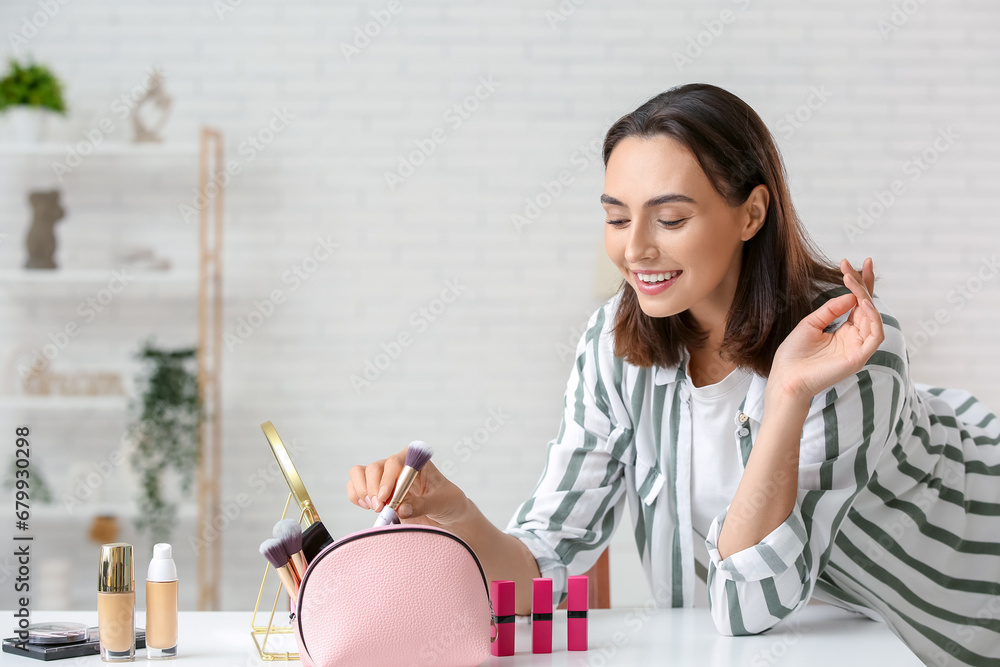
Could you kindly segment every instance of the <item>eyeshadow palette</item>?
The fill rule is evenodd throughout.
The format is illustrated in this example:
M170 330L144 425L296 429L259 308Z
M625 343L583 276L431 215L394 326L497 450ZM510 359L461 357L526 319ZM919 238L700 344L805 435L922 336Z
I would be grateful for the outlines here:
M99 654L100 648L98 626L92 626L86 629L85 635L68 623L51 623L43 625L51 626L45 630L30 634L28 642L22 642L16 637L2 639L2 648L3 652L44 661ZM136 628L136 650L145 649L145 628ZM55 626L66 626L61 628Z

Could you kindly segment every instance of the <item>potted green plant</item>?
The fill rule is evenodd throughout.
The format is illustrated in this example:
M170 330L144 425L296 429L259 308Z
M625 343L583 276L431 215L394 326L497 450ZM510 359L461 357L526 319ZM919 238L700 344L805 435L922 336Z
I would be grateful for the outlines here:
M178 481L180 494L189 492L200 458L200 427L203 413L196 373L196 348L172 350L159 348L149 339L136 356L144 365L136 382L141 393L138 404L132 407L133 418L129 428L134 444L129 463L139 479L138 513L135 522L137 531L148 530L155 542L170 542L170 534L177 517L177 502L170 497L172 482Z
M37 142L42 134L42 124L47 115L53 113L65 116L67 110L63 96L62 85L52 71L43 65L32 62L20 62L10 57L10 70L0 81L0 109L7 121L11 140L22 142Z

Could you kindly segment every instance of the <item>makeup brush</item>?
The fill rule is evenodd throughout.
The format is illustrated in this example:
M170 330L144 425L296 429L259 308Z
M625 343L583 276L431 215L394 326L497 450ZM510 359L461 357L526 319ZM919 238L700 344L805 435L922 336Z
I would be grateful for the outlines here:
M332 537L320 519L314 508L312 508L311 513L306 511L305 518L309 525L302 532L302 552L304 556L306 564L310 563L325 547L333 542Z
M273 529L273 537L279 540L290 555L292 564L297 581L300 582L305 572L306 566L305 559L302 549L302 533L300 525L293 519L278 520Z
M433 449L423 441L415 440L408 444L404 468L398 477L392 497L380 513L373 527L376 527L399 522L397 511L419 471L423 468L433 455Z
M278 540L274 538L268 538L261 543L259 550L271 564L275 569L293 604L295 604L297 595L297 586L294 580L294 576L290 570L289 563L289 556L282 543Z

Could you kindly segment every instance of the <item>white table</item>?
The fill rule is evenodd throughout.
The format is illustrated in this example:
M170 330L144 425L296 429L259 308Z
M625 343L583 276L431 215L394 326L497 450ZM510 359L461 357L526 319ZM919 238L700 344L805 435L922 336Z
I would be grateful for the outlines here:
M736 665L876 666L923 667L921 663L885 625L828 605L808 605L784 622L763 635L736 638L719 636L706 608L645 610L641 609L591 610L589 622L590 651L569 653L566 649L566 611L553 612L553 654L531 654L530 625L525 617L518 617L516 625L516 655L509 657L492 657L482 664L497 667L535 666L602 667L608 665L658 665L710 667L730 667ZM299 662L262 662L251 637L251 612L180 612L177 665L231 667L294 664ZM69 620L96 625L96 611L40 612L32 612L31 622ZM49 663L69 667L106 664L97 655ZM0 652L0 665L42 665L42 662ZM12 628L12 610L0 611L2 627ZM145 613L137 612L136 625L144 628ZM137 662L146 662L144 650L137 650ZM295 650L293 637L287 636L290 650ZM3 637L14 635L7 629Z

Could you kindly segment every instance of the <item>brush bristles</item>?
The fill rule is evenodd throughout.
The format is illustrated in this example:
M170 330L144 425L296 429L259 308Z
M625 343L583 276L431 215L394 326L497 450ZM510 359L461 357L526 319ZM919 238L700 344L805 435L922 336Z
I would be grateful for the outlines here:
M289 554L294 554L302 549L302 532L298 523L292 519L285 519L276 523L273 529L273 537L282 542Z
M268 538L262 542L259 548L260 553L271 563L273 567L278 568L288 565L289 556L282 542L274 538Z
M423 468L433 455L433 449L426 443L422 441L416 440L408 444L405 465L419 472Z

